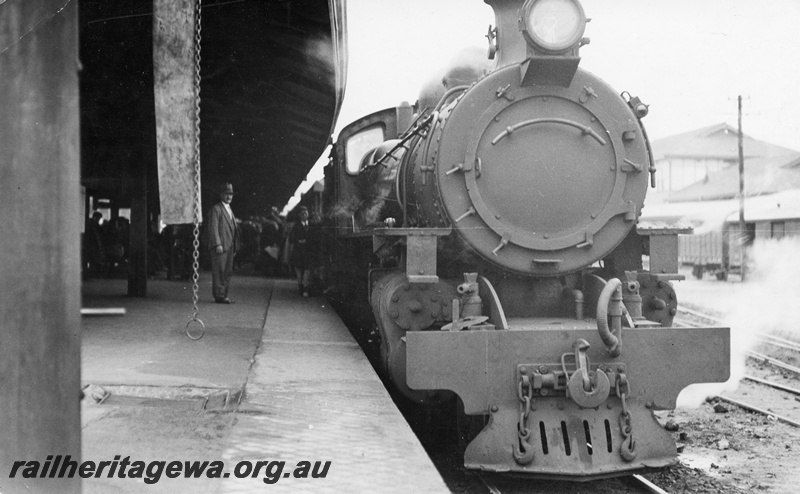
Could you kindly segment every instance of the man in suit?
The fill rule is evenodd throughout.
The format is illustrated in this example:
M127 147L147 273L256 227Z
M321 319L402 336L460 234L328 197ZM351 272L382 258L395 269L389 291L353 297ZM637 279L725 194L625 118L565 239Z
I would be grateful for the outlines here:
M212 290L215 303L230 304L235 302L228 297L228 290L233 268L233 262L234 256L239 247L238 242L239 235L236 220L230 207L233 196L233 188L231 183L224 183L220 191L220 202L213 206L209 215L209 247L211 251L212 263Z

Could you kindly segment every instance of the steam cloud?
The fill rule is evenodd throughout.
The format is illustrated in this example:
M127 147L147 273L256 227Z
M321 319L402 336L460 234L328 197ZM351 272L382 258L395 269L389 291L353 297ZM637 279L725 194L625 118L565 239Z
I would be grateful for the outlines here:
M678 406L696 407L707 397L734 390L745 374L746 353L758 347L758 333L771 334L795 341L800 340L800 335L793 323L792 309L800 298L800 255L800 237L777 240L757 240L750 251L747 262L748 268L745 283L728 285L724 288L734 288L732 296L716 301L718 309L725 313L724 325L731 328L731 377L726 383L693 385L685 389L678 398ZM720 292L719 297L727 297Z

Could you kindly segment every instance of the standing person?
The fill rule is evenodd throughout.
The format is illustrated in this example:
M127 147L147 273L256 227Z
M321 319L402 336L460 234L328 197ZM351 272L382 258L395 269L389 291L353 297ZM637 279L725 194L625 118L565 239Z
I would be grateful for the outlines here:
M298 210L298 220L290 230L287 241L288 251L288 259L295 271L300 293L304 297L308 297L310 288L312 271L311 258L312 253L309 248L309 215L308 210L305 206L301 206Z
M311 294L319 293L321 287L322 277L321 275L323 239L322 237L323 233L322 219L319 213L315 212L310 215L307 247L308 251L307 262L308 260L307 268L311 273L310 277L311 283ZM306 285L307 290L310 285Z
M272 206L270 210L269 217L263 218L262 227L261 246L263 250L263 256L265 273L269 276L277 276L281 274L281 251L284 241L284 226L276 206Z
M235 218L230 206L233 196L233 188L231 183L224 183L220 191L220 202L213 206L209 215L209 247L211 251L212 263L212 291L215 303L232 304L236 302L228 298L228 290L233 268L233 260L238 247L238 230Z
M103 228L102 224L103 216L101 212L95 211L92 215L87 233L86 242L86 252L89 271L94 274L100 274L105 272L107 266L106 257L105 246L103 238Z

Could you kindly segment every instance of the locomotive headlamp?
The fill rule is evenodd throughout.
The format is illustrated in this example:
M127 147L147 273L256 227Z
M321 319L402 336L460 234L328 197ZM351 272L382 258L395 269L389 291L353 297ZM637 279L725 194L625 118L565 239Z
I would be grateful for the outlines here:
M522 10L523 34L536 50L545 54L554 55L564 54L575 48L582 39L587 21L583 9L576 0L527 0Z

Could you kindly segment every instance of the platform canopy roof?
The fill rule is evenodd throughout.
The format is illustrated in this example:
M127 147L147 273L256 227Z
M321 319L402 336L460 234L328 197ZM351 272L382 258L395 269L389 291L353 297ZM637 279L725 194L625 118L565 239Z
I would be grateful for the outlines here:
M203 0L201 31L201 148L203 208L205 212L216 199L220 182L233 182L236 193L233 206L238 216L263 215L270 205L284 206L327 146L344 91L345 58L344 0ZM149 205L158 206L153 98L152 2L92 0L80 1L80 55L83 68L81 73L82 183L91 195L106 196L123 207L129 203L136 183L146 177Z

